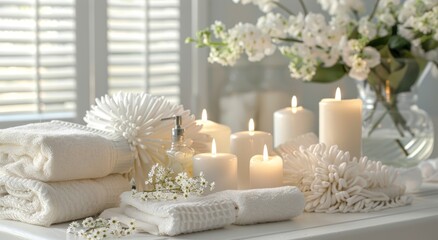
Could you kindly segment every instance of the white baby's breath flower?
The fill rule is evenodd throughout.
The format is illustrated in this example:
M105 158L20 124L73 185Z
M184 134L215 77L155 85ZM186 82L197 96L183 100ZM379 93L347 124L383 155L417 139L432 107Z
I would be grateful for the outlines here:
M109 238L114 237L119 237L126 236L132 234L135 230L135 224L132 219L128 226L123 226L117 219L113 218L109 219L109 220L101 218L94 219L90 217L85 219L82 223L82 229L78 222L72 222L66 232L85 239L93 239L97 240Z

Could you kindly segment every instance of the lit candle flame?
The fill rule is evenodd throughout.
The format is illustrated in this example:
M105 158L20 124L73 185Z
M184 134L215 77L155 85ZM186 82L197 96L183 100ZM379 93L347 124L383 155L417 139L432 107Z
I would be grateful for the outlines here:
M217 152L216 146L216 142L214 138L213 137L211 151L213 156L216 156Z
M335 100L341 100L341 92L339 87L337 87L335 95Z
M253 118L252 117L249 121L248 127L249 131L250 132L254 132L255 126Z
M208 120L207 116L207 112L206 109L203 109L201 119L203 121L207 121Z
M295 95L294 94L291 100L291 102L292 112L295 113L297 112L297 99Z
M294 95L291 100L291 106L292 108L296 108L297 106L297 99L295 95Z
M268 149L267 151L267 146L265 143L263 151L263 161L268 161L269 160Z

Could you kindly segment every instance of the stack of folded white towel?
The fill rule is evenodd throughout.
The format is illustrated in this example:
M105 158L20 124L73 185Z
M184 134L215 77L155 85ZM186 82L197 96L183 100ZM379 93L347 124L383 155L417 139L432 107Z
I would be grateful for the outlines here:
M100 217L107 218L115 217L122 222L128 224L134 218L136 227L139 232L146 232L157 235L165 235L174 236L180 234L202 231L224 227L231 224L243 225L288 220L299 215L303 212L305 203L304 196L297 187L285 186L276 188L266 189L240 190L230 190L219 192L206 196L173 201L144 201L138 198L133 197L131 192L126 192L121 195L121 204L119 208L108 209L103 212Z
M128 173L132 167L134 157L127 142L104 133L80 125L55 121L53 122L32 124L0 130L0 219L11 219L38 225L48 226L54 223L63 222L99 214L105 209L118 206L120 193L130 190L130 184L128 180L123 174Z

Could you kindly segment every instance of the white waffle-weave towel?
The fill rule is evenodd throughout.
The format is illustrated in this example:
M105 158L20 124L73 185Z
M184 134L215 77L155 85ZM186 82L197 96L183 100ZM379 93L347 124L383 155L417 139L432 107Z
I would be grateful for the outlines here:
M238 210L236 221L233 223L239 225L244 225L268 222L282 221L291 219L303 213L305 202L304 195L298 188L290 186L283 186L283 187L259 189L241 190L228 190L212 194L215 196L225 197L234 201L237 206Z
M115 136L104 135L104 133L81 125L64 122L55 121L53 122L39 123L31 124L0 130L0 166L2 171L7 174L32 179L44 181L60 181L103 177L113 173L125 173L129 172L133 164L134 157L127 140L111 140Z
M227 198L209 196L192 198L173 201L143 201L137 198L133 198L131 192L126 192L121 195L121 207L104 211L100 216L105 218L116 217L121 221L128 221L133 218L136 222L136 226L137 230L150 233L156 235L166 235L173 236L181 234L208 230L213 229L221 228L231 224L235 221L236 215L235 205L233 201Z
M105 209L118 206L119 202L119 194L130 189L130 185L128 180L120 174L115 174L102 178L95 179L45 183L37 180L26 179L0 174L0 219L10 219L37 225L48 226L55 223L64 222L95 215L100 213Z

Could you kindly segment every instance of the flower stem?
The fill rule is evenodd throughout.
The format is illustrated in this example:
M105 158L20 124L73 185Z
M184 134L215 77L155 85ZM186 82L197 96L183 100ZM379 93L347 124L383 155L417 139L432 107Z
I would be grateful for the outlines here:
M380 0L377 0L375 3L375 4L371 13L368 19L369 21L372 20L372 19L374 16L377 10Z
M308 11L305 4L303 0L299 0L300 3L304 13L306 16L308 13Z
M291 15L295 15L295 13L294 13L285 6L282 4L278 2L272 2L275 4L281 9L285 11L287 13Z
M279 40L281 41L290 42L303 43L303 41L293 38L285 38L277 37L273 37L271 38Z

